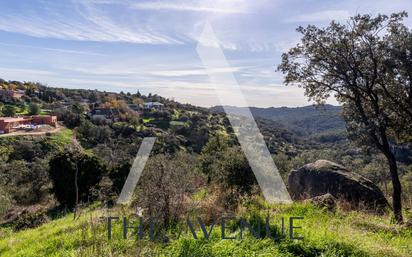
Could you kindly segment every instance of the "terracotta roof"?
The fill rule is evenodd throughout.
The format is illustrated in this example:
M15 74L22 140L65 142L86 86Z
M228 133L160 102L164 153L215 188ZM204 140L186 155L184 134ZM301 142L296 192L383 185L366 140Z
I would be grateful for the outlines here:
M15 118L13 117L4 117L0 118L0 120L1 120L5 122L14 122L23 121L27 119L28 118L20 117Z

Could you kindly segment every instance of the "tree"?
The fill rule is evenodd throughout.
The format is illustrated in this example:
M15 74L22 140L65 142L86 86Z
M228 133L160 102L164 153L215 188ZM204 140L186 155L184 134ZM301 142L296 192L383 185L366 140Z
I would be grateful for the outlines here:
M16 114L16 107L11 105L6 105L3 109L3 114L8 117L14 117Z
M84 119L81 114L78 114L72 111L68 110L66 111L65 111L58 116L58 119L63 121L65 126L66 126L69 128L74 128L81 125L84 121Z
M140 125L138 117L133 115L133 117L132 115L129 119L129 124L136 130L138 130L138 126Z
M212 136L205 145L202 150L200 157L200 169L207 177L207 182L210 183L212 179L217 174L213 174L216 172L215 167L218 159L224 159L224 154L230 146L228 140L222 135L217 134L216 136Z
M217 135L210 138L210 139L202 150L200 158L199 168L207 177L207 182L209 183L213 182L220 185L224 188L234 189L235 190L242 194L247 194L251 192L253 185L257 185L257 182L253 172L243 152L239 146L233 145L226 136L221 135Z
M183 153L178 153L175 155L167 155L159 154L152 157L148 160L138 184L137 189L137 198L134 202L135 205L145 210L145 214L160 222L167 228L177 222L180 217L185 213L186 207L185 200L187 195L194 191L196 184L194 181L199 180L198 174L194 173L191 167L194 159L189 154Z
M68 148L63 152L53 157L49 162L50 167L49 171L51 179L53 183L53 190L57 199L61 204L71 208L76 207L81 202L85 202L93 199L91 192L92 188L97 186L103 176L106 172L106 168L97 157L90 155L79 149L78 144L72 143L73 147Z
M42 149L42 145L35 141L22 138L22 139L16 141L13 145L13 150L10 154L10 158L14 160L24 160L28 162L32 162L39 156L43 156L47 153Z
M75 102L71 107L71 111L74 113L79 115L83 113L84 112L84 108L79 102Z
M0 188L5 188L11 200L13 200L15 204L24 205L39 203L47 195L49 180L47 174L47 164L44 160L36 158L31 164L23 160L14 160L1 166L0 167Z
M41 110L39 105L35 103L31 103L33 104L30 104L29 109L29 114L32 115L36 115L40 114L40 112Z
M224 158L217 161L217 165L216 170L217 172L216 177L219 182L223 184L224 188L230 188L238 190L242 194L250 194L253 186L257 184L255 176L243 152L240 147L236 146L227 149L224 153Z
M393 209L395 218L399 224L402 220L401 184L399 180L398 169L392 145L397 135L410 133L411 121L408 112L412 111L410 103L412 96L411 84L412 78L410 44L406 44L411 41L411 33L400 23L407 13L398 13L390 16L380 15L373 17L366 15L353 16L347 24L341 24L334 21L326 28L321 28L311 25L305 28L300 27L296 30L303 35L299 44L282 55L282 62L277 68L285 74L285 85L296 84L304 87L306 95L312 100L318 103L323 103L333 94L342 105L344 118L350 138L354 140L361 145L371 146L379 150L385 157L388 164L393 186ZM404 41L400 43L401 37L399 30L403 31ZM402 46L401 50L394 48L398 45Z

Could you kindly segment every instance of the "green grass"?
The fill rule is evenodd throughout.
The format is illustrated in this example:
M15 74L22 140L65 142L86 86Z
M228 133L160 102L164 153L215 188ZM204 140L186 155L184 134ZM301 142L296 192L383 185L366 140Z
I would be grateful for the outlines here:
M28 104L24 104L23 106L14 105L12 105L16 107L16 115L20 115L23 116L31 114L29 113L30 109ZM39 115L50 115L50 110L41 109Z
M28 105L25 105L21 107L17 106L15 107L17 107L16 110L16 115L28 115L29 113L29 109Z
M143 123L148 123L156 119L152 118L143 118Z
M177 110L173 110L172 116L172 120L178 120L180 116L180 112Z
M50 115L51 111L49 110L40 109L42 110L40 111L39 115Z
M111 241L107 239L105 223L97 219L104 214L100 211L87 211L75 222L71 214L34 229L14 233L7 229L0 229L0 256L22 256L26 257L35 256L156 256L200 256L347 256L412 256L412 230L389 223L390 218L386 216L382 217L369 215L357 212L342 212L330 213L307 204L281 205L269 206L263 203L255 202L243 206L238 213L250 222L265 218L267 211L273 219L270 224L280 224L275 218L295 216L303 216L304 220L299 223L303 228L298 231L305 238L300 241L261 239L257 239L248 234L240 241L238 229L234 234L239 238L235 240L221 240L220 235L220 225L216 226L209 240L202 238L200 230L196 232L199 236L198 240L193 239L190 233L185 232L179 239L172 240L168 243L155 243L147 240L121 239L121 222L116 223L113 228L113 237Z
M73 131L70 129L66 128L62 128L59 132L51 134L52 135L48 136L48 139L51 145L59 149L63 149L66 146L71 143L73 136Z

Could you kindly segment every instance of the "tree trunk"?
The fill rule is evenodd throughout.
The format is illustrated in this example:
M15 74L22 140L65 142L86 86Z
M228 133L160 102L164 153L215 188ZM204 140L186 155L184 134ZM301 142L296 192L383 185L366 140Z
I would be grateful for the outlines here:
M402 206L401 191L402 193L401 184L399 178L397 165L396 160L394 154L389 150L391 149L387 149L384 153L388 161L391 177L393 189L392 198L393 211L394 213L395 219L397 223L402 223L403 221L402 210Z
M75 175L75 182L74 180L75 188L75 194L76 192L75 199L76 197L75 201L74 218L75 220L77 217L78 206L79 198L78 181L78 166L76 162L75 166L76 170Z

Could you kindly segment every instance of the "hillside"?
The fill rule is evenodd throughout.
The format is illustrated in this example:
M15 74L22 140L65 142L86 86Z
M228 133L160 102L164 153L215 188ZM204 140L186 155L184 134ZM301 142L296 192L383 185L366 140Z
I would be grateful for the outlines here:
M264 205L261 200L251 202L244 206L249 211L239 212L237 217L244 217L250 222L257 219L265 219L268 212L272 218L271 224L274 228L280 229L279 219L294 216L301 216L305 217L298 225L303 227L297 231L304 240L293 241L289 240L255 239L249 232L245 232L244 238L240 240L240 232L238 228L228 234L237 238L220 240L221 233L219 225L215 227L209 240L205 239L200 228L196 228L197 240L185 228L184 224L175 227L175 231L183 230L179 238L170 231L161 231L163 235L167 234L169 243L165 244L158 241L154 243L149 241L146 234L144 240L140 240L130 232L126 240L122 239L122 230L120 221L113 224L112 240L107 240L107 223L102 221L100 217L106 217L106 210L84 210L82 216L75 221L72 214L59 218L37 228L15 233L9 230L0 228L0 255L5 257L72 256L171 256L191 257L196 256L274 256L303 256L307 257L324 256L352 256L401 257L412 256L412 232L404 227L388 224L388 217L378 217L356 212L347 213L339 210L335 213L331 213L308 204L295 204L291 206L274 205L270 206ZM111 213L118 212L112 209Z
M32 0L28 1L1 1L0 32L1 58L0 77L0 257L412 257L412 18L412 1L365 0L362 5L355 1L327 1L165 0L73 0L59 1Z
M252 114L256 117L272 120L284 125L286 127L302 136L308 136L316 134L340 131L345 129L344 121L340 115L341 107L329 105L325 105L323 106L288 107L272 107L266 108L250 107ZM227 108L233 113L242 113L242 107L226 106L224 107ZM222 112L222 106L216 106L209 109L214 112Z
M0 110L2 116L28 116L34 110L43 115L56 116L61 130L38 135L25 131L0 137L0 256L148 256L156 254L160 256L228 256L274 255L290 256L409 256L412 237L408 225L393 225L389 214L378 216L358 208L353 209L342 203L332 212L308 203L296 203L289 205L270 205L264 202L261 190L225 114L218 112L218 108L207 109L180 103L157 95L134 93L119 93L48 87L37 83L10 81L2 81L9 90L20 92L18 99L1 99ZM368 178L379 186L387 198L391 191L382 158L371 151L366 152L352 145L344 136L339 137L342 120L338 117L339 107L327 106L325 112L312 107L254 109L257 123L281 176L286 180L291 171L307 163L322 159L334 161ZM216 217L237 217L230 225L238 226L242 216L251 224L264 223L267 212L275 217L304 216L301 232L306 240L270 239L254 239L250 233L241 240L219 240L219 225L214 226L210 240L203 239L193 240L185 223L187 217L202 217L209 227ZM120 240L121 221L115 226L116 238L109 241L105 232L107 225L98 218L109 213L118 216L126 215L132 218L139 214L156 219L161 233L169 235L152 243L148 240ZM144 137L155 137L156 141L128 206L118 207L116 203ZM411 165L401 163L405 207L411 204ZM227 234L239 236L241 230L237 228ZM268 229L274 232L281 228L275 226ZM202 230L198 226L194 229L200 234Z

